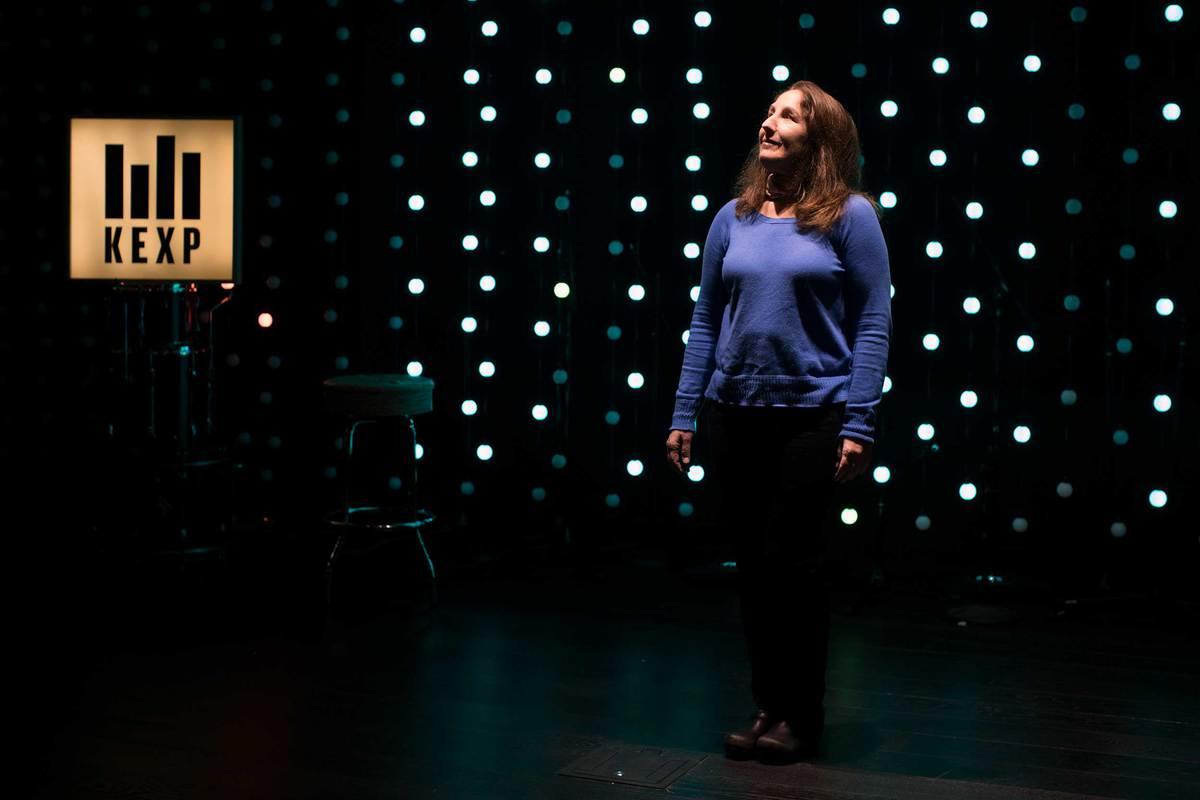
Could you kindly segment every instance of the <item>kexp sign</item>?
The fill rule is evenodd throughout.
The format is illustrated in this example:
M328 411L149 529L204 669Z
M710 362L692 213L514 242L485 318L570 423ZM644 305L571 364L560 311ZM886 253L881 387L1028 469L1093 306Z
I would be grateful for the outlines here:
M235 186L238 155L236 119L139 119L71 118L70 123L70 278L167 281L237 281L239 206Z

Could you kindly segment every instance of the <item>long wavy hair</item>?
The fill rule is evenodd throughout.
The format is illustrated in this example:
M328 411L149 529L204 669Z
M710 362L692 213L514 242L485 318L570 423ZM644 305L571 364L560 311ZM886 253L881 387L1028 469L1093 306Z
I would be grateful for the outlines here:
M798 232L815 231L826 236L840 218L850 195L858 194L866 198L879 216L880 206L873 196L859 188L861 179L860 148L856 125L841 103L811 81L798 80L783 91L798 89L803 93L801 108L807 131L797 168L801 176L791 191L777 200L783 208L794 205ZM759 159L758 132L761 127L755 133L755 141L734 183L736 200L735 215L740 219L750 213L758 214L766 198L768 172Z

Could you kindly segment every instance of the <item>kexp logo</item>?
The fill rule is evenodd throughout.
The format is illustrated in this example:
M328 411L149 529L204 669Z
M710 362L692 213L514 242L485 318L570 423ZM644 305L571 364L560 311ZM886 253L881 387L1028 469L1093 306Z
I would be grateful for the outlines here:
M177 252L183 264L190 264L192 253L200 246L201 232L199 226L160 224L175 219L176 140L174 136L160 135L156 137L155 188L154 195L156 226L138 225L135 220L149 220L149 164L129 164L129 214L125 214L125 146L119 143L105 143L104 199L106 220L133 220L130 224L106 224L104 230L104 260L105 264L122 263L127 253L130 262L137 264L149 263L148 249L154 254L154 264L175 264ZM200 220L201 172L201 152L182 152L182 176L180 220Z
M240 281L239 249L240 205L237 190L239 120L235 118L76 118L70 118L69 264L72 279L171 281Z

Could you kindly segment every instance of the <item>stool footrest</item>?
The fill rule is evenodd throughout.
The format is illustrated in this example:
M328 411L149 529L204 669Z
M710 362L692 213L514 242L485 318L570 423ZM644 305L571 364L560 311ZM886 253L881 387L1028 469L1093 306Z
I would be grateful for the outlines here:
M348 510L340 509L325 515L325 521L332 525L341 528L356 528L376 530L393 530L419 528L430 523L435 519L435 515L423 508L409 509L372 505L352 507Z

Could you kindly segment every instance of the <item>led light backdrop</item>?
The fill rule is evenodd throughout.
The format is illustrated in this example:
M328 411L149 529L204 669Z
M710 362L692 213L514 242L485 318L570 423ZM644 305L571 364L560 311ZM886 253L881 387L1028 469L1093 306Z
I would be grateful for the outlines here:
M1195 558L1196 363L1188 348L1198 291L1192 192L1197 184L1195 9L1187 3L532 2L76 2L39 9L20 26L3 13L5 48L34 67L0 76L7 96L32 89L36 114L5 110L0 125L36 134L18 155L7 134L3 165L6 202L34 222L5 225L3 345L17 378L89 391L100 385L102 289L66 281L68 116L241 116L245 154L243 265L220 355L227 435L238 451L240 489L257 508L318 510L336 504L340 429L320 414L320 380L339 373L393 372L434 378L436 413L417 419L423 493L449 524L483 538L634 535L684 546L714 519L702 445L687 476L668 467L664 444L699 279L703 242L775 94L799 78L815 81L843 103L859 127L864 188L879 200L890 259L894 328L872 470L840 492L829 525L835 536L899 555L936 557L981 547L1029 567L1090 581L1141 564L1175 567ZM6 408L5 423L89 433L103 427L101 412L75 401ZM17 197L16 170L33 169L33 191Z

